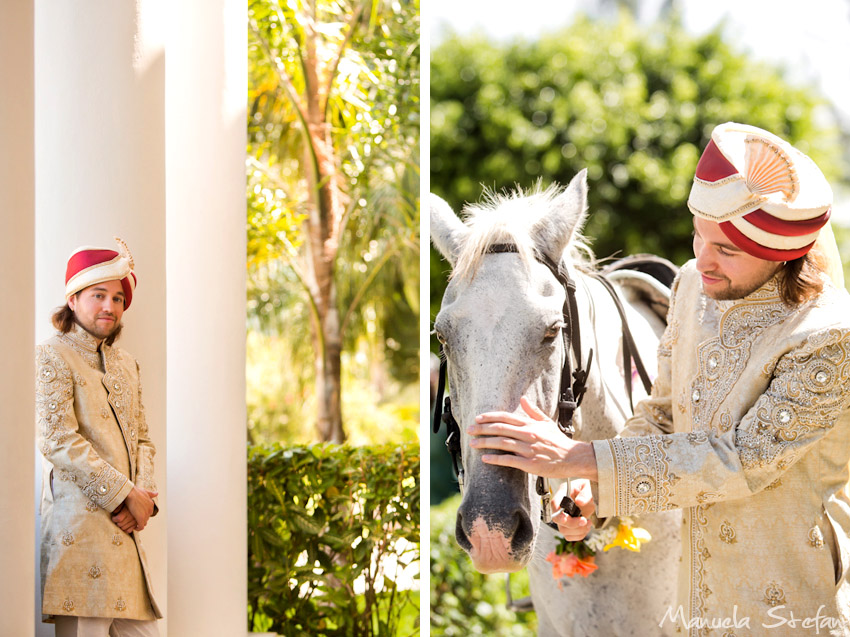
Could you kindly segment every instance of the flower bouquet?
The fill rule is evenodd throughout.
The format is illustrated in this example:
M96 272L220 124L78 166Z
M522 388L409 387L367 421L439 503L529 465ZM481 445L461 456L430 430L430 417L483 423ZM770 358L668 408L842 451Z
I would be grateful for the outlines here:
M595 563L595 556L601 550L605 552L616 547L639 552L641 544L651 540L651 536L645 529L635 526L632 518L622 517L616 524L611 524L603 529L593 530L581 541L568 541L562 537L558 537L556 547L546 558L553 566L553 576L556 580L577 575L587 577L599 568Z

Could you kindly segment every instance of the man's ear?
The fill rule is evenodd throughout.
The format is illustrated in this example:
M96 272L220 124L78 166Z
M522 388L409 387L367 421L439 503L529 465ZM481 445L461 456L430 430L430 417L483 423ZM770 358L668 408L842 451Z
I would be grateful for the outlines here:
M74 294L68 300L67 304L69 308L73 311L75 311L77 296L78 295Z

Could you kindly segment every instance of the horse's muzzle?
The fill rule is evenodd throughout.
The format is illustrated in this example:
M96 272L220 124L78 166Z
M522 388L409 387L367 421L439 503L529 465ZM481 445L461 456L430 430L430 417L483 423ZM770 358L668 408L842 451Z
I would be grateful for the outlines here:
M469 555L476 569L481 573L514 572L522 569L531 557L534 538L534 528L527 512L520 508L510 511L492 512L486 516L474 511L462 504L457 514L456 537L459 544Z

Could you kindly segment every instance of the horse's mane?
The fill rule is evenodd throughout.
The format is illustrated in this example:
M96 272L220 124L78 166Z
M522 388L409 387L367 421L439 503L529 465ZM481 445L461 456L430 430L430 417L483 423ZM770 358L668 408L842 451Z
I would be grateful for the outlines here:
M470 231L465 240L452 273L453 278L471 280L475 275L483 257L491 246L499 244L514 244L524 266L529 268L538 250L534 237L548 234L539 232L543 223L549 223L545 217L560 194L564 193L565 187L553 185L544 190L539 183L527 192L519 188L510 192L498 193L485 189L482 202L465 206L463 212L465 222ZM561 260L568 256L574 263L590 267L594 260L594 256L581 232L584 219L584 210L576 210L573 223L575 227L569 244Z

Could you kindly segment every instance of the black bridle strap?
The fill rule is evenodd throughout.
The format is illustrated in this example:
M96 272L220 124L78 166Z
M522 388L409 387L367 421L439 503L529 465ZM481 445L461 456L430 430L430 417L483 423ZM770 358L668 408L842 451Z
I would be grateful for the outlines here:
M572 439L574 434L573 419L575 412L582 401L587 388L586 383L594 350L589 351L587 368L582 368L582 355L580 329L576 297L576 284L569 276L568 272L544 255L538 254L537 259L547 267L564 288L565 298L562 313L565 325L562 331L565 358L561 376L558 406L558 426L562 433ZM569 517L577 518L582 516L580 508L569 495L565 495L558 505ZM543 478L538 476L536 484L538 494L543 498L543 506L548 506L549 501ZM574 373L571 367L571 351L575 353L577 367ZM546 520L546 524L555 530L559 530L556 524Z
M576 284L569 276L568 272L544 254L537 252L535 258L549 269L565 290L565 299L562 311L565 327L562 331L564 345L565 359L562 371L559 393L557 422L560 429L564 434L572 437L573 433L572 419L575 411L581 403L587 388L587 379L593 352L589 352L587 368L583 368L582 359L581 338L576 297ZM487 249L487 253L518 253L516 244L494 244ZM577 370L572 372L570 351L576 356Z
M447 374L447 362L441 343L439 351L439 356L440 362L438 384L435 400L434 413L432 425L433 433L439 433L441 426L441 420L443 409L443 398L445 389Z
M444 397L447 374L447 360L441 343L440 348L440 367L437 392L435 398L433 425L433 433L439 433L442 423L446 423L447 435L445 444L450 455L455 473L462 485L463 475L461 439L460 427L452 413L450 397Z
M623 367L625 379L625 385L632 414L634 410L632 392L632 362L639 376L648 396L651 392L652 382L642 360L630 329L623 304L612 283L604 275L596 273L588 273L594 278L599 281L612 297L621 319L622 331Z

